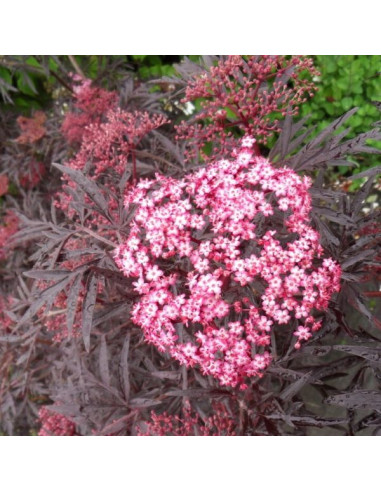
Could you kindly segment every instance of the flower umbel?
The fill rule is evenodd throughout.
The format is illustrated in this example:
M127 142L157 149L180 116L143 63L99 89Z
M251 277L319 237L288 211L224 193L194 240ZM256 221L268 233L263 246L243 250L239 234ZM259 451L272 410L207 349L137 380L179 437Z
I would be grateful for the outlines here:
M134 288L141 296L132 311L132 320L143 329L146 340L188 367L198 365L203 373L213 375L222 385L235 386L244 383L244 377L261 376L271 360L270 352L264 348L270 346L270 331L297 319L299 327L295 334L298 344L321 326L314 316L315 310L324 312L333 293L339 290L340 268L332 259L321 260L323 253L318 234L309 224L311 201L308 191L310 179L300 177L288 167L276 168L266 159L252 155L253 141L246 138L233 161L221 160L180 180L157 175L156 179L138 184L126 194L125 205L135 204L137 209L128 238L115 252L116 263L126 276L138 278Z

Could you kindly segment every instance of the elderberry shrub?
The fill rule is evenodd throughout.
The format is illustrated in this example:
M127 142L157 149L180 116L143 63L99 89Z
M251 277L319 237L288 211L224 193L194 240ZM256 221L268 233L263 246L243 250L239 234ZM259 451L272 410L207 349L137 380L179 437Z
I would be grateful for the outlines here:
M349 140L339 128L356 110L351 110L313 139L306 120L297 120L298 109L315 91L314 78L318 75L309 58L292 56L205 57L199 65L187 60L177 67L178 76L146 84L120 68L100 86L78 75L62 79L72 91L60 90L50 110L26 117L3 115L4 149L0 165L0 257L2 278L0 304L0 426L7 434L76 435L258 435L329 433L344 434L378 433L379 426L380 394L377 389L380 330L373 298L378 296L379 255L377 248L379 236L375 198L377 167L356 175L365 184L354 194L331 180L331 167L344 164L350 155L377 151L365 142L379 139L378 127ZM193 115L185 116L192 102Z

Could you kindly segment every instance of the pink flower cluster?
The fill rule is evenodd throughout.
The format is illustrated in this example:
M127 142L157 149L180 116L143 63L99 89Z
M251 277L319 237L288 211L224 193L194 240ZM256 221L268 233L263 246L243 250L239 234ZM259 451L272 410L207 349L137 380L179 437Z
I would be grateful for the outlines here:
M9 248L9 242L11 237L18 231L19 225L19 220L17 216L11 211L7 211L4 217L0 223L0 261L6 258Z
M176 415L171 415L165 412L162 414L156 414L153 410L151 413L151 420L145 422L138 427L138 436L232 436L236 435L236 423L223 404L214 404L214 414L201 420L200 416L193 413L189 404L184 410L184 415L182 418Z
M40 408L39 415L39 419L41 423L41 427L38 436L72 436L76 435L75 424L64 416L54 412L45 406Z
M132 151L137 147L143 137L148 133L162 125L167 121L165 117L161 115L151 115L146 112L135 111L133 113L118 109L107 111L106 121L100 124L92 124L87 127L87 132L83 136L81 147L75 158L69 162L69 166L75 169L83 169L89 161L93 164L95 176L98 176L106 170L111 168L117 173L122 174L127 166L129 157Z
M94 180L106 172L122 175L126 168L131 167L134 182L137 178L136 149L145 135L167 122L166 118L160 114L152 115L146 112L136 111L132 113L119 109L110 109L105 116L103 123L93 123L86 127L86 132L82 134L81 146L75 157L65 164L71 168L77 170L87 169L88 173L87 177ZM72 199L67 193L63 192L57 193L56 207L67 210ZM67 186L76 189L76 184L72 179L67 179ZM109 210L117 208L116 201L109 201ZM101 223L103 219L98 214L94 214ZM72 209L70 213L75 213Z
M92 124L100 124L104 115L111 109L116 106L117 100L117 94L91 85L91 80L82 78L78 76L74 76L74 80L77 84L73 86L75 100L74 105L76 112L68 112L66 115L62 125L62 131L66 138L71 143L80 143L87 132L87 127Z
M185 120L177 127L178 137L194 144L189 151L190 158L195 154L194 149L199 149L204 159L209 157L203 154L202 150L206 143L213 144L213 158L224 156L236 145L232 128L242 130L244 134L255 134L258 141L266 143L268 137L279 130L279 118L288 114L292 115L297 114L298 106L305 101L307 95L313 95L315 88L314 83L303 76L305 74L312 76L318 74L310 58L298 56L287 57L280 55L265 55L261 56L229 56L202 74L195 77L188 84L183 103L201 99L201 109L190 122ZM288 83L289 78L292 83Z
M12 303L12 299L9 297L4 297L0 295L0 333L3 335L10 332L10 329L13 323L11 318L6 314L6 310L9 309L9 308Z
M134 288L141 296L132 311L132 320L143 329L146 340L187 366L199 365L203 373L212 375L223 385L242 385L245 377L261 376L271 360L270 353L263 348L269 346L271 330L278 325L288 325L296 319L296 348L322 325L313 315L313 311L326 309L332 293L339 290L340 266L331 259L319 260L323 253L318 234L309 224L311 201L308 192L310 178L301 178L289 168L275 168L267 159L253 156L252 146L255 139L245 137L234 161L221 160L180 180L157 175L155 180L142 180L126 194L125 205L137 207L128 238L115 252L115 262L127 277L135 277Z
M40 111L36 111L31 118L20 116L17 118L17 122L20 128L21 132L20 136L15 141L21 144L33 144L38 141L45 136L46 132L44 125L46 121L46 116L44 112Z

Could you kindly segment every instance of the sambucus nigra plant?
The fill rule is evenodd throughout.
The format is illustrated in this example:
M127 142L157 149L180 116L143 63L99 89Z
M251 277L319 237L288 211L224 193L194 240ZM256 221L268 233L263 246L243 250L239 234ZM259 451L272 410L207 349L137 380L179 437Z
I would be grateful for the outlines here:
M0 195L9 212L1 214L0 241L3 280L0 301L0 422L4 432L22 434L34 428L42 435L168 435L264 435L320 433L377 433L380 428L380 325L372 301L378 297L379 241L378 213L367 200L375 188L376 167L355 177L368 178L356 194L347 193L329 181L329 167L343 164L351 154L377 151L365 142L380 138L378 127L349 140L337 130L356 110L349 111L312 140L306 119L294 121L298 108L315 89L312 78L316 73L308 57L251 56L247 57L205 57L203 66L186 61L178 67L179 78L164 79L170 92L151 91L148 85L125 76L107 91L78 76L67 78L73 89L72 96L64 92L50 111L17 121L21 135L8 115L3 115L8 135L1 161ZM180 117L182 105L192 100L199 109L190 118ZM19 169L26 161L30 179L25 181ZM267 137L277 132L277 143L267 148ZM71 107L62 118L63 102Z

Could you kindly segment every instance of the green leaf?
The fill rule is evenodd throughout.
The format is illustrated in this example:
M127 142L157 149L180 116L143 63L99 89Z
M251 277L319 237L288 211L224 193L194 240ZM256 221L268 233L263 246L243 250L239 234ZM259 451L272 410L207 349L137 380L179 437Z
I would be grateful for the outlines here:
M353 99L350 97L344 97L341 101L341 105L345 111L347 111L353 107Z

